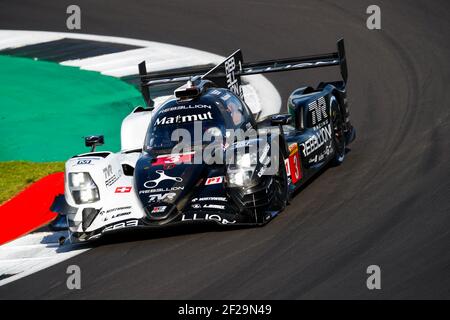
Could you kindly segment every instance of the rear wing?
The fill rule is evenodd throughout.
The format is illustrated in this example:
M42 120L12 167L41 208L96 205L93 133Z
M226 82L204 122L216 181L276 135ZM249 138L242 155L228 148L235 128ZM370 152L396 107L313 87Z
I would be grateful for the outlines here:
M149 87L157 85L169 84L187 82L194 76L199 76L203 79L207 79L212 81L220 87L226 87L242 98L243 96L241 85L241 76L248 76L252 75L285 71L298 70L323 67L335 66L339 66L342 79L346 84L348 77L344 39L337 40L337 51L330 53L317 55L280 59L276 59L253 62L243 63L242 53L239 49L228 57L221 63L212 68L208 66L187 68L181 71L167 71L147 73L145 60L139 64L140 86L143 97L149 107L153 107L153 102L150 96Z

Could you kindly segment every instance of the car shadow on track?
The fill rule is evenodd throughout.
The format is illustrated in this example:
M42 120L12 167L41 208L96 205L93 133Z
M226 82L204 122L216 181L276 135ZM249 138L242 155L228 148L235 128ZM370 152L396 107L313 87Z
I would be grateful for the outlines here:
M215 232L221 232L235 230L248 229L255 226L247 226L243 225L235 226L229 225L223 226L213 222L205 222L199 223L198 223L176 225L151 228L145 228L133 230L124 230L116 233L106 234L91 243L94 247L108 244L112 244L159 239L195 234Z
M306 182L301 186L291 195L291 199L293 199L306 188L310 185L317 179L325 172L330 169L337 168L341 165L335 165L330 162L330 163L327 164L322 168L313 176ZM351 152L351 148L346 147L345 150L345 156L346 156Z

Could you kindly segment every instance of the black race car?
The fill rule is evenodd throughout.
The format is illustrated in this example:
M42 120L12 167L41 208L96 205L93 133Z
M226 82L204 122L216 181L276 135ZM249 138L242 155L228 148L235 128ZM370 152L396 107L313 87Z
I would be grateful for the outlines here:
M211 221L224 225L252 224L257 225L265 224L284 209L294 191L330 162L337 165L344 161L347 146L355 137L355 131L350 122L346 94L347 70L343 40L339 40L337 52L315 56L274 60L243 64L240 49L210 70L194 68L175 73L147 74L145 62L139 65L142 93L149 107L135 112L152 112L151 120L142 150L133 150L119 153L93 152L72 157L66 164L66 189L62 213L67 215L72 240L77 241L96 239L105 233L131 227L157 227L180 223ZM339 65L343 81L323 82L316 87L304 87L294 90L288 100L288 113L272 115L257 122L243 99L240 76L321 67ZM174 91L174 96L154 110L149 88L154 85L178 83L186 83ZM92 147L102 142L102 137L90 136L85 142Z

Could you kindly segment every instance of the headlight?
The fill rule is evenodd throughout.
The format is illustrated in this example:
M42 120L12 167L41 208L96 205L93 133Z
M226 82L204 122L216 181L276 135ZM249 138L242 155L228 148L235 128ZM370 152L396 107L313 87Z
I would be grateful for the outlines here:
M253 171L241 169L238 169L234 170L228 170L228 182L229 182L231 186L251 186L252 184L252 177Z
M247 153L237 158L236 165L230 165L227 171L228 177L228 181L231 186L238 186L240 187L245 186L250 187L258 183L256 179L252 179L253 173L256 167L257 163L257 153Z
M69 188L72 195L76 204L82 204L91 203L100 200L98 188L97 186L91 177L89 173L83 172L79 172L77 173L69 173Z

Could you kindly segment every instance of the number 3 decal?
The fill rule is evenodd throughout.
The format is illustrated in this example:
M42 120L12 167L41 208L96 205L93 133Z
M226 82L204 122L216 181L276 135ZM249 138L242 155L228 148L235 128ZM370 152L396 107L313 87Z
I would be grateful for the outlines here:
M298 146L296 143L293 145L289 146L290 151L289 160L289 173L291 173L292 184L293 183L297 183L302 177L301 167L300 156L298 150Z

